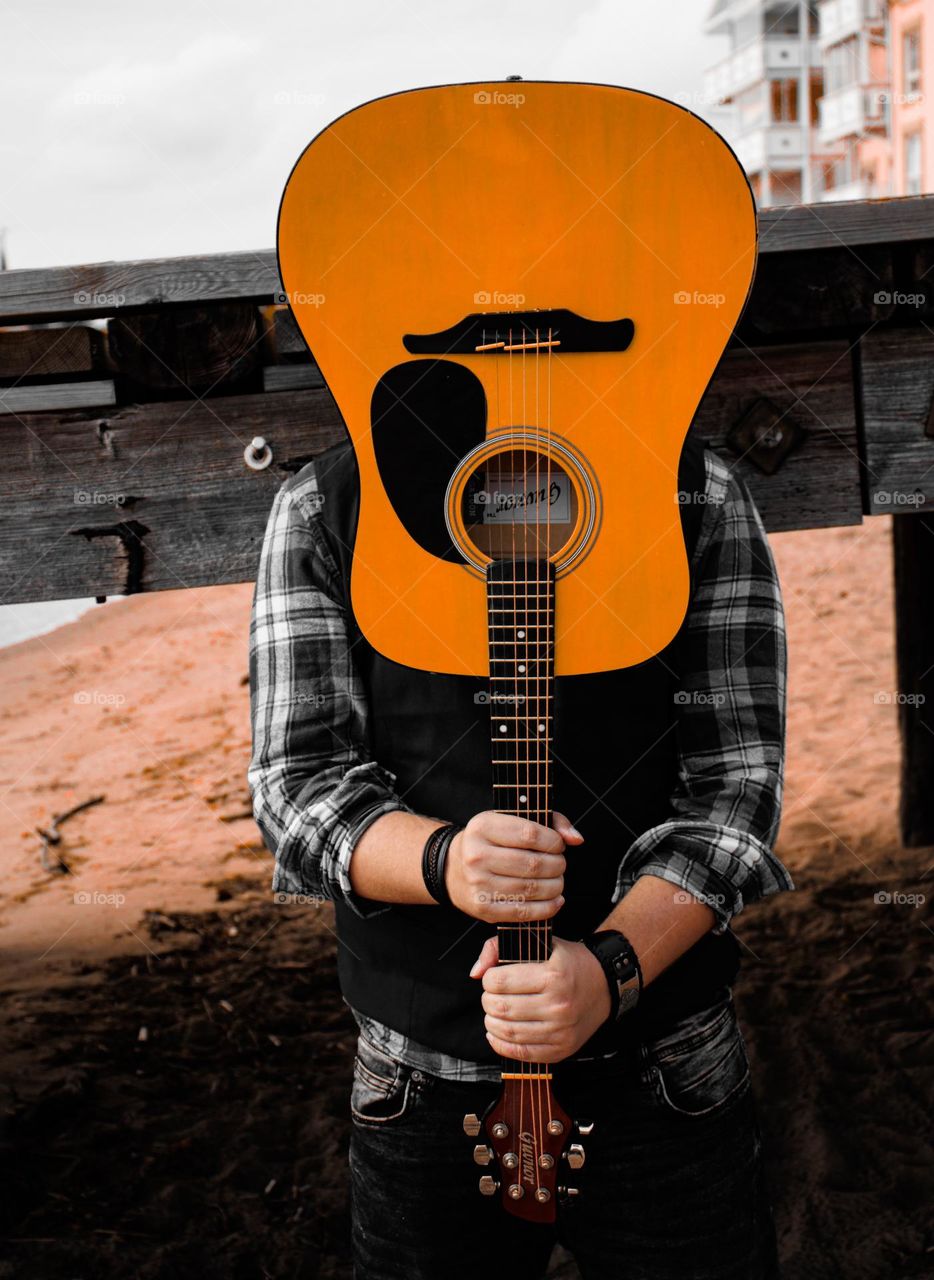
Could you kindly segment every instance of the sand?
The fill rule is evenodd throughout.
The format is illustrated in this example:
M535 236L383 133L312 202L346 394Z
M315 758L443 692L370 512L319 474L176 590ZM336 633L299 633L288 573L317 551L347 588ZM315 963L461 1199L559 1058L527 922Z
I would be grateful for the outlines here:
M0 893L3 1017L1 1165L12 1174L2 1200L8 1247L1 1277L347 1277L346 1140L351 1023L336 991L330 909L277 907L268 900L271 860L250 817L245 775L249 749L247 630L252 587L247 585L131 598L97 609L65 627L0 652L3 885ZM858 528L779 535L772 540L785 591L791 653L787 793L779 851L798 883L797 893L750 911L737 923L746 961L737 996L754 1063L787 1280L883 1280L934 1276L934 1231L929 1227L934 1171L929 1139L934 1053L931 911L926 899L933 851L900 849L897 825L897 708L894 701L889 520L875 519ZM40 867L37 825L97 794L106 798L64 824L59 852L70 874L52 876ZM574 1276L574 1267L555 1258L554 1274Z

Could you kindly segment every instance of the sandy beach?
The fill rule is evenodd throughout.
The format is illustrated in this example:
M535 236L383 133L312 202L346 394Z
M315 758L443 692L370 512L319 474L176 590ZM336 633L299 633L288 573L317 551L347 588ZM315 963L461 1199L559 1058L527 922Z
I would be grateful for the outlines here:
M0 900L2 966L4 1231L12 1238L0 1277L343 1277L349 1275L345 1168L352 1024L337 994L330 909L274 905L268 890L272 864L250 815L245 773L249 750L247 634L252 586L246 585L129 598L94 610L65 627L0 651L3 879ZM785 534L772 538L785 593L790 642L788 771L780 853L797 882L797 893L750 910L736 925L746 957L737 997L755 1068L786 1275L791 1280L883 1280L934 1276L934 1235L929 1214L934 1168L928 1136L934 1077L934 989L932 983L931 850L902 850L897 825L898 744L892 633L890 520L885 517L856 528ZM67 875L43 871L37 830L67 809L99 795L104 799L64 823L58 847ZM556 1258L554 1273L573 1277L574 1268Z

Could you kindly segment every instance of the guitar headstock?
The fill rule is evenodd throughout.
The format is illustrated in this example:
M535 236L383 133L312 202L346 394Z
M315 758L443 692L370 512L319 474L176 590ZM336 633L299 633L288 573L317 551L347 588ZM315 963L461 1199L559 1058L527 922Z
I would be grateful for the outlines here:
M569 1185L569 1175L584 1165L585 1153L579 1138L588 1135L594 1126L588 1121L573 1122L553 1095L549 1075L518 1074L504 1077L503 1091L481 1120L475 1113L464 1116L464 1133L475 1139L474 1162L486 1171L480 1176L479 1189L486 1196L500 1194L504 1209L531 1222L546 1224L555 1221L557 1202L577 1196L577 1188Z

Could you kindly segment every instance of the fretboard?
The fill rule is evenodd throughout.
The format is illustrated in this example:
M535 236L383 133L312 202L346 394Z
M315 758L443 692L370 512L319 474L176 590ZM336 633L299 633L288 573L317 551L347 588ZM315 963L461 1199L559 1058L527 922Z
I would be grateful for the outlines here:
M554 567L548 560L507 560L492 562L487 571L490 673L489 691L494 797L494 807L499 811L526 817L548 826L552 813L551 743L553 719ZM550 921L503 925L499 926L500 963L545 961L551 953Z

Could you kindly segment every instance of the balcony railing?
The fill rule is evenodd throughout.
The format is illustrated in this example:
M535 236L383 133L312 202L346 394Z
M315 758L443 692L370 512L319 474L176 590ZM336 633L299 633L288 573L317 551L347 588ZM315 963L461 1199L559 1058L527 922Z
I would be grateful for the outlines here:
M881 33L885 29L886 13L885 0L822 0L819 6L819 45L823 48L864 31Z
M887 87L883 85L869 87L854 85L824 96L819 103L819 125L818 132L821 142L828 144L848 136L883 130L887 123L887 111L886 107Z
M820 66L820 53L816 38L801 39L796 36L776 36L764 37L729 55L711 68L705 75L704 90L707 101L718 102L729 101L738 93L766 79L796 74L803 66Z

